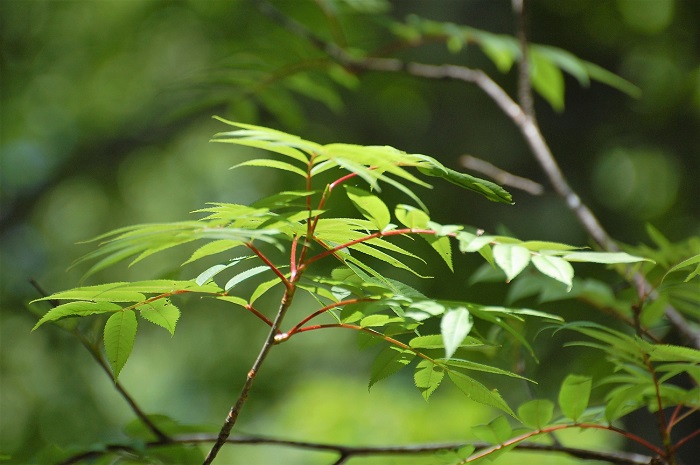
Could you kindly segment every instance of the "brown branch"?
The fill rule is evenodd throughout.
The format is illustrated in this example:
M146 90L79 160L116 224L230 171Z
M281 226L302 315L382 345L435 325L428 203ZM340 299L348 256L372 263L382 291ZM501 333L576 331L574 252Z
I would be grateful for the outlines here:
M538 196L543 194L545 190L541 184L526 178L512 174L482 159L469 155L462 155L460 158L460 164L471 171L483 174L493 179L499 184L515 188L528 193L534 196Z
M479 450L491 448L492 444L478 441L474 442L461 442L384 446L350 446L279 439L260 436L234 436L226 439L225 443L236 444L259 445L261 444L323 452L337 452L340 456L333 464L341 464L354 457L391 456L427 454L445 451L454 451L467 446L472 446ZM597 460L619 465L649 465L654 463L654 458L640 454L625 452L594 451L558 445L527 442L516 444L514 448L525 451L540 451L557 452L581 459L588 460ZM126 452L137 453L131 446L115 444L105 446L103 450L86 452L75 455L56 465L72 465L112 453ZM217 436L206 434L193 434L173 437L170 442L154 441L144 444L147 449L176 444L194 444L209 443L217 441Z

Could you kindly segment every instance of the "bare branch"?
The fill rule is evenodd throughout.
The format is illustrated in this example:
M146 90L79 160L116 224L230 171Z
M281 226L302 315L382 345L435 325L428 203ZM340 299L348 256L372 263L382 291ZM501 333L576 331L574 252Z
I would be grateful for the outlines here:
M429 454L444 451L455 451L467 446L472 446L479 450L490 448L492 444L481 442L461 442L384 446L348 446L342 445L278 439L261 436L235 436L227 438L224 442L232 444L268 445L323 452L335 452L340 455L333 465L345 463L352 458L376 456L392 456ZM544 451L561 453L573 457L585 460L597 460L619 465L649 465L654 463L655 458L640 454L625 452L595 451L553 444L531 443L524 442L514 445L516 449L524 451ZM70 457L56 465L72 465L111 453L126 452L137 452L127 445L114 444L105 446L104 450L87 452ZM193 434L173 437L170 442L154 441L148 443L144 446L149 449L174 444L191 444L210 443L218 440L218 436L206 434Z
M512 187L526 192L534 196L538 196L543 194L545 189L541 184L526 178L512 174L482 159L469 155L462 155L460 158L460 164L464 167L472 171L483 174L493 179L498 183L502 185Z

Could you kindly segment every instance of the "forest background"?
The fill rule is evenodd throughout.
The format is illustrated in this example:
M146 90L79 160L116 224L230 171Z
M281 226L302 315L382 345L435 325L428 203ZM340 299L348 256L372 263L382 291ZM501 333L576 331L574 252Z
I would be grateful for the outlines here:
M274 22L248 1L8 1L0 3L1 98L0 185L1 332L0 451L20 463L41 446L83 446L119 436L121 427L132 418L108 379L73 339L55 330L29 334L36 320L26 303L38 296L29 279L52 291L75 286L85 269L65 269L91 246L73 244L126 224L177 220L211 200L246 203L290 187L288 177L227 169L253 153L206 141L222 128L210 115L282 129L314 141L390 145L414 153L425 153L458 170L466 153L544 185L542 196L514 190L515 206L485 204L480 198L439 185L423 195L434 216L492 231L506 230L520 238L590 245L589 237L560 198L554 194L515 127L480 89L463 83L423 80L399 74L364 73L358 76L320 67L318 51ZM557 110L538 96L535 106L542 130L565 174L616 240L629 244L650 243L648 224L673 241L700 234L700 3L692 1L654 0L538 0L529 3L529 40L560 47L616 73L641 89L637 99L595 81L587 88L565 75L565 107ZM371 352L323 350L341 337L352 347L353 335L331 334L308 337L298 343L314 355L301 359L291 350L272 357L266 370L276 376L260 377L249 407L257 415L241 417L240 431L294 439L364 444L444 441L468 438L469 427L489 420L489 410L466 402L454 388L443 388L426 404L409 382L391 379L366 392ZM185 314L174 339L157 331L139 339L121 379L151 412L164 412L185 423L217 423L231 398L231 389L245 374L256 351L248 348L259 332L225 307L213 307L195 317ZM379 18L387 16L401 22L409 15L466 25L496 33L513 34L515 21L509 1L317 1L277 1L276 6L321 36L370 50L387 42L388 32ZM413 284L430 294L489 302L502 301L503 287L489 282L466 288L481 263L465 259L452 274L445 268L436 279ZM484 70L515 96L516 71L502 72L475 46L457 52L439 43L400 53L421 62L462 64ZM566 359L543 343L538 374L552 380L550 395L572 363L591 374L598 360L571 348ZM155 257L141 267L103 272L101 279L137 279L148 273L173 274L172 261ZM254 463L264 463L280 451L248 446L243 452ZM312 463L304 451L286 452L285 463ZM601 444L601 435L585 433L579 441ZM570 318L580 309L559 307L557 311Z

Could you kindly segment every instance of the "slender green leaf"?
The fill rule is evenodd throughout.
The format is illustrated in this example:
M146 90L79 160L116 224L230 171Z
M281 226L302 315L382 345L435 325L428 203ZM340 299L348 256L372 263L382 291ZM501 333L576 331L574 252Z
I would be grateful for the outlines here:
M281 282L278 276L272 279L259 284L251 295L250 300L251 305L259 298L276 285L281 284Z
M493 256L496 263L506 274L508 282L516 277L528 264L531 258L531 254L529 250L519 245L509 244L496 244L493 248Z
M492 366L479 363L467 360L457 359L449 359L444 362L446 366L462 368L469 370L478 371L502 375L529 381L535 382L531 380L515 373Z
M445 348L445 355L448 359L452 357L454 353L471 330L474 324L472 316L466 307L458 306L460 307L450 308L446 311L441 320L441 332Z
M490 390L483 385L472 378L459 372L452 370L447 371L449 377L452 381L463 393L476 402L496 408L503 411L517 419L516 415L503 399L496 389Z
M248 160L231 167L231 169L235 169L240 167L249 166L265 167L287 171L291 172L300 176L306 178L307 174L305 171L300 168L289 163L277 160L267 159L255 159L251 160Z
M554 405L550 400L535 399L522 404L518 409L518 415L524 424L536 430L539 430L547 426L553 417Z
M390 345L381 350L375 359L372 366L371 372L371 376L368 387L370 388L377 382L394 374L409 364L415 358L415 353L409 350L402 349L396 346Z
M395 215L399 222L408 228L415 229L427 229L430 218L424 211L411 206L401 204L396 206Z
M133 348L137 327L137 320L134 310L123 310L112 315L107 321L104 328L104 342L107 358L112 368L114 380L116 381Z
M163 298L142 304L136 307L142 317L148 321L164 328L172 335L174 334L176 324L180 316L180 310L167 299Z
M32 330L33 331L43 324L49 321L56 321L65 317L86 316L96 314L107 313L122 310L121 306L108 302L91 302L80 301L76 302L71 302L57 306L46 313L35 325Z
M240 273L229 280L224 287L227 292L235 286L240 283L250 278L266 271L268 271L271 269L266 265L259 265L261 266L254 267Z
M582 262L608 264L629 263L644 261L654 262L652 260L640 257L633 256L623 252L572 252L565 254L562 258L568 261L575 262Z
M558 398L560 408L563 414L568 418L574 421L578 420L584 412L588 406L592 384L591 377L572 374L569 374L562 383Z
M674 272L686 267L696 264L700 263L700 254L694 256L682 261L668 270L664 278L665 279L667 275ZM691 272L685 280L685 283L689 281L694 277L700 275L700 264L695 269L695 270Z
M536 49L531 48L530 51L531 80L533 88L551 105L554 110L561 111L564 109L564 80L563 73L546 55L541 53Z
M228 264L218 264L211 267L199 274L195 280L196 284L202 285L208 282L215 276L221 272L226 269L234 266L243 261L253 257L254 256L243 256L230 259Z
M414 374L414 381L416 386L420 391L426 402L432 394L439 386L444 376L444 369L438 365L429 360L421 360L417 365Z
M444 343L442 335L436 335L431 335L417 336L410 340L409 345L410 347L418 349L444 349ZM482 346L485 344L476 338L468 336L460 343L460 347L473 347Z
M244 245L244 242L232 240L217 240L204 245L197 249L183 265L193 262L204 257L212 255L226 251L239 246Z

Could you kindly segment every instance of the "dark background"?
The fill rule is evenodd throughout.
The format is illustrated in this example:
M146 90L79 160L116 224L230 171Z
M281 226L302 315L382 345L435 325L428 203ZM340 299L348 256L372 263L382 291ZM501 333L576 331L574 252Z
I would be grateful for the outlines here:
M85 268L65 268L93 246L77 243L113 228L137 223L181 220L208 201L245 203L292 186L290 178L254 168L228 171L229 167L258 153L208 141L212 134L228 128L210 118L214 114L233 120L270 126L322 143L337 142L390 145L409 152L428 154L459 170L459 156L468 153L546 185L546 194L535 197L514 189L515 206L497 205L439 182L432 191L421 191L437 222L467 224L493 231L503 228L518 237L587 245L590 239L552 190L514 126L478 88L463 83L421 80L402 75L370 73L333 80L319 62L321 54L268 19L248 1L3 1L0 5L0 131L0 210L2 387L0 391L0 453L12 456L11 463L26 463L38 448L53 444L62 448L118 439L131 414L86 352L69 336L49 326L30 334L36 319L26 303L39 296L28 280L35 279L50 292L76 286ZM544 134L570 182L617 240L630 244L649 241L644 225L650 224L675 241L700 232L700 3L689 0L539 0L530 2L529 31L531 41L560 47L618 74L642 89L638 100L597 82L586 88L566 76L566 109L558 114L538 96L535 106ZM311 334L272 356L241 418L240 431L309 440L380 444L469 438L469 427L488 420L490 413L446 386L426 405L408 379L389 380L366 392L371 352L358 352L352 334ZM142 324L133 354L121 378L148 411L166 413L184 422L219 425L237 391L264 334L249 315L221 304L204 307L191 301L174 338ZM392 40L374 7L399 21L410 14L512 35L515 23L508 0L355 2L364 12L348 8L352 2L286 0L274 4L321 36L371 51ZM514 95L515 69L504 75L472 44L456 55L438 43L400 52L399 57L436 64L447 62L482 68ZM498 300L497 291L468 289L467 281L480 262L465 258L451 274L435 260L437 279L419 285L432 295ZM132 268L118 266L89 281L136 279L178 273L188 279L196 270L173 271L181 255L156 257ZM241 448L249 463L269 464L280 450ZM543 368L555 387L563 375L555 354L542 353ZM597 433L575 434L578 447L617 441ZM326 463L329 459L295 452L285 455L285 463ZM337 12L338 24L329 21L322 9ZM509 386L517 399L523 384ZM387 458L364 463L399 463Z

